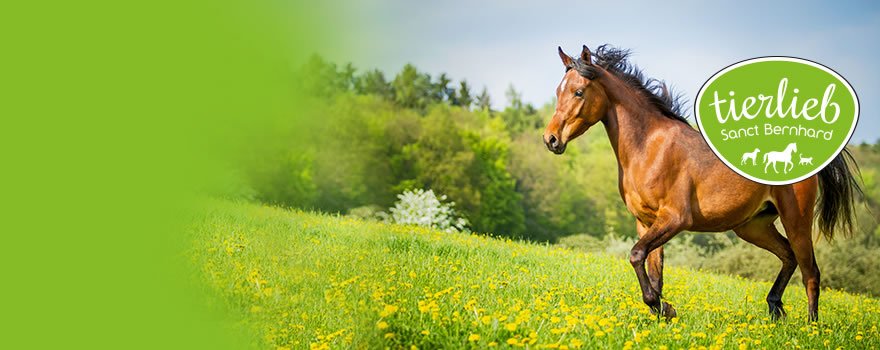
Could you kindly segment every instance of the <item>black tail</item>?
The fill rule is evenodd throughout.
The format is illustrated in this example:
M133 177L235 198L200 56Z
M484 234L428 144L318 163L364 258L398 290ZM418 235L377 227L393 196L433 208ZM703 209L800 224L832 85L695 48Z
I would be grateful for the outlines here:
M860 172L856 163L849 151L846 148L823 169L818 173L818 177L821 190L818 201L817 215L820 232L830 241L833 237L835 229L841 229L846 236L853 232L856 195L863 196L863 191L857 180L860 176Z

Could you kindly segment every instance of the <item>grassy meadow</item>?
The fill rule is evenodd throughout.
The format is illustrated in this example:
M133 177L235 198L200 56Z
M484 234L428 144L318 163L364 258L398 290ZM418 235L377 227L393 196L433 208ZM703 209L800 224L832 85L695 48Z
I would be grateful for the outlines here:
M800 285L789 287L785 296L788 318L779 322L769 321L764 300L770 283L667 266L665 296L677 309L680 317L667 322L657 320L643 304L631 266L624 260L555 246L520 242L478 235L438 232L423 228L363 221L346 217L307 213L253 204L216 201L192 225L190 258L197 274L218 304L231 311L239 329L253 336L254 347L274 349L381 348L425 349L440 348L623 348L627 349L754 348L852 349L880 347L880 300L833 290L822 291L819 323L806 322L806 298Z

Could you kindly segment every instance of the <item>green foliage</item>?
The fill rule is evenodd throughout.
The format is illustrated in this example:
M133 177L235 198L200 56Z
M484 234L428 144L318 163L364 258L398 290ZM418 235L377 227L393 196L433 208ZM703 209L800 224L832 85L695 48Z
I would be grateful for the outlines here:
M491 110L491 98L486 87L484 86L481 92L476 99L476 105L478 109L485 111Z
M253 168L251 183L257 195L258 200L268 203L284 205L303 205L307 206L315 202L317 198L317 188L313 176L313 158L305 154L296 154L282 150L273 155L268 155L264 158L260 158L261 163Z
M506 93L510 105L503 111L502 116L504 120L507 124L510 130L517 132L532 130L541 127L541 118L537 113L536 109L530 104L524 103L520 93L516 91L514 87L510 85Z
M481 189L480 204L474 219L474 227L483 232L491 232L519 236L523 234L525 229L523 209L521 205L522 195L516 191L516 181L507 170L508 146L505 139L474 133L467 133L467 138L470 144L471 150L475 155L475 170L479 177L476 184Z
M470 88L466 81L462 80L459 87L458 94L454 100L453 104L459 106L469 109L473 102L473 98L471 95Z
M379 70L375 69L366 72L355 80L355 90L358 94L378 96L388 100L393 100L394 96L394 92L390 83L386 81L384 73Z
M421 73L411 64L407 64L395 78L392 84L394 92L394 101L402 107L418 109L420 110L426 108L431 99L431 86L430 77L426 74Z

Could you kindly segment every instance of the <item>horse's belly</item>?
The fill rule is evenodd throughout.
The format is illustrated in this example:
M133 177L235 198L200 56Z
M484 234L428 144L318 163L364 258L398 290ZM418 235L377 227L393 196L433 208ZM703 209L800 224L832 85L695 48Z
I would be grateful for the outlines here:
M694 201L692 210L693 218L691 231L708 232L718 232L733 229L752 219L762 208L763 204L770 200L769 187L748 181L748 183L736 184L729 184L725 186L718 186L709 191L697 191Z

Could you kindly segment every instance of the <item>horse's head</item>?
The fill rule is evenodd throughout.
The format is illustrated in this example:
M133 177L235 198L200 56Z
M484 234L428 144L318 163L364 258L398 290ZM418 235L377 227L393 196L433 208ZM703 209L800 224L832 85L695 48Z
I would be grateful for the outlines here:
M564 53L561 47L557 50L566 70L562 81L556 90L557 98L557 104L555 112L547 127L543 136L544 141L549 150L557 154L562 154L565 150L567 143L582 134L605 116L609 104L607 95L603 86L596 79L602 70L591 62L591 53L587 47L583 45L583 50L579 58L573 58Z

